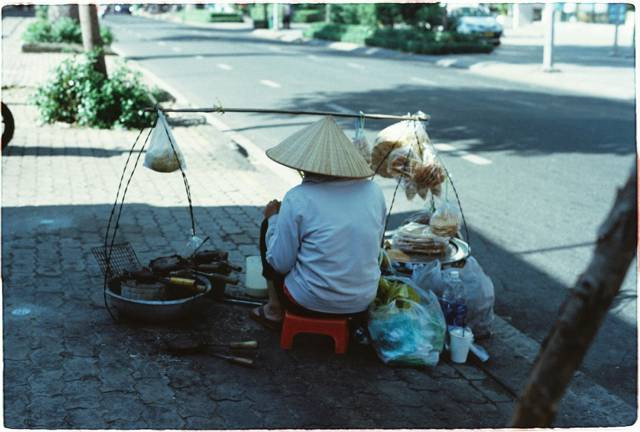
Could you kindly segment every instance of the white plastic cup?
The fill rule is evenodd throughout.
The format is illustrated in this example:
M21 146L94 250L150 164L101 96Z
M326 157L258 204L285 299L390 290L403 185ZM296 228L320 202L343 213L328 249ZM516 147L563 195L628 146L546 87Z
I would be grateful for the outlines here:
M261 298L267 297L267 282L262 275L262 264L260 256L250 256L246 258L245 293L250 296Z
M473 334L470 328L455 327L449 331L450 341L450 348L451 360L456 363L465 363L467 359L470 347L473 340Z

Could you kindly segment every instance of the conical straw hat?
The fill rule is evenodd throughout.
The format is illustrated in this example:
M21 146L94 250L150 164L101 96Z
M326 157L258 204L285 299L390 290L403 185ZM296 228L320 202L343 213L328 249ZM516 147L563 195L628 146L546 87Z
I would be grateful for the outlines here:
M276 162L288 167L307 172L339 177L363 178L374 175L368 164L332 117L326 117L321 120L293 134L274 147L267 150L266 155Z

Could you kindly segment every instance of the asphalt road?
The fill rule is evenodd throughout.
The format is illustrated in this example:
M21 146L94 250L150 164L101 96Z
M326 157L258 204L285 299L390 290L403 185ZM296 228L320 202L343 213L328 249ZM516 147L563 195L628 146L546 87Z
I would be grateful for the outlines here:
M566 292L589 263L598 227L608 214L617 187L623 183L635 161L635 106L630 103L578 95L473 75L467 71L435 67L413 58L397 60L360 56L319 47L297 45L252 38L247 31L202 29L137 17L107 16L106 23L112 27L120 50L175 88L196 105L290 109L344 110L398 114L422 110L432 116L428 130L454 179L470 231L470 242L473 252L493 280L496 288L496 312L511 324L541 342L554 321ZM609 314L582 367L591 378L635 407L636 403L636 271L628 273L621 297ZM229 113L221 117L224 122L263 148L269 148L315 118ZM400 195L395 204L391 228L423 204L408 201ZM389 123L368 121L366 127L368 139ZM390 202L395 183L380 181ZM353 133L352 121L339 121L349 135Z

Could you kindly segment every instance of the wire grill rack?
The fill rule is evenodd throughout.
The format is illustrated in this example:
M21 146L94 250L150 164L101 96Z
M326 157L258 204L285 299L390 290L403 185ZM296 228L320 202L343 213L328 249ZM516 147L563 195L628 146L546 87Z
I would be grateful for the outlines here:
M126 271L135 271L141 269L142 266L135 253L130 243L126 242L127 243L114 244L111 250L111 253L109 261L109 274L114 277L117 277L121 275ZM92 252L101 269L103 276L106 276L107 272L107 257L109 250L103 246L91 248Z

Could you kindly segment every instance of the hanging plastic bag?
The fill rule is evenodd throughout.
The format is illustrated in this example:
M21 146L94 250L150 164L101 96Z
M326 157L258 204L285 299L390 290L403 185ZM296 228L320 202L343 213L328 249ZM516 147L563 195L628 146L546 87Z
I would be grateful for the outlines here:
M361 154L368 164L371 164L371 146L367 140L364 133L364 118L360 118L359 120L356 120L356 124L355 135L352 141L357 150Z
M429 224L432 232L437 235L448 238L453 237L458 233L462 222L462 217L458 206L448 201L443 201L437 208L432 217Z
M150 145L145 155L144 166L158 172L167 173L173 172L179 169L186 170L186 163L163 113L158 110L158 119L150 137Z
M412 171L411 178L416 185L417 191L421 198L426 199L429 191L435 196L440 196L441 192L441 184L446 180L446 175L443 167L434 154L427 154L426 159L423 163L415 167Z
M384 277L380 279L379 295L369 309L369 318L368 327L373 346L379 358L386 364L396 364L418 366L436 366L439 359L439 353L443 350L446 326L442 312L436 297L432 292L421 290L409 278L391 277Z
M377 136L373 145L371 161L371 166L374 171L378 170L377 174L389 178L391 174L385 161L393 150L401 148L410 149L416 156L419 160L423 160L426 152L434 153L435 151L430 145L430 140L422 122L411 120L406 120L394 124L380 131Z

